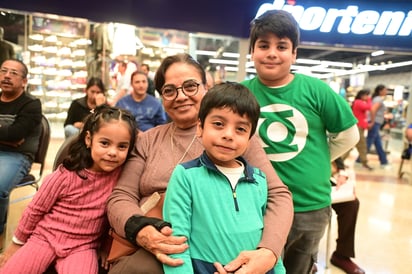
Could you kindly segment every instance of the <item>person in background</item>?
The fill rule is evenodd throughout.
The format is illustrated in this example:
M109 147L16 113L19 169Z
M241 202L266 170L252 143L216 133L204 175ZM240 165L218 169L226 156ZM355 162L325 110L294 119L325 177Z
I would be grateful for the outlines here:
M178 54L164 58L156 73L155 80L156 89L161 93L163 105L172 122L167 124L158 126L140 134L132 157L127 161L118 183L108 201L108 212L109 220L115 232L124 237L131 243L140 247L136 252L128 256L123 256L113 264L109 274L163 273L162 263L172 266L178 266L184 262L180 259L171 258L169 254L176 254L184 252L188 247L186 238L171 235L173 231L169 226L164 226L165 222L157 218L151 218L144 216L140 206L155 192L165 192L171 175L177 164L197 158L202 154L204 147L196 135L200 102L207 91L205 71L202 66L188 54ZM292 222L293 212L291 194L285 185L280 180L267 158L256 136L252 136L249 146L243 156L250 164L261 169L266 175L268 186L268 198L262 237L256 249L242 251L238 257L225 266L224 270L220 269L219 273L234 272L240 267L248 273L264 273L270 270L280 257Z
M162 105L160 101L156 98L151 95L147 94L148 78L146 74L140 71L134 71L131 76L131 85L133 89L132 93L121 98L116 104L116 106L127 110L131 112L134 116L136 120L139 130L144 131L149 129L158 125L164 124L167 122L165 113Z
M147 75L149 79L153 81L154 79L155 72L154 74L154 72L150 70L150 68L148 64L143 63L142 65L141 63L141 70Z
M213 263L217 262L224 265L230 262L243 250L255 249L261 239L264 225L263 220L267 203L267 184L265 176L260 170L253 167L241 156L246 151L250 138L254 135L259 117L259 106L253 94L245 86L235 83L223 83L215 86L207 92L202 100L199 111L198 135L201 139L205 150L201 156L191 161L176 166L169 181L165 197L163 209L164 220L173 224L173 236L185 236L188 240L189 248L181 254L172 254L172 258L180 258L185 262L180 266L176 267L164 265L165 274L178 273L213 273L217 271ZM286 273L280 258L274 270L267 273Z
M358 121L357 125L359 132L360 137L359 141L356 145L357 150L359 154L357 161L361 163L363 167L369 170L373 170L373 168L368 165L367 154L367 146L366 141L365 134L369 127L368 120L368 115L371 109L372 104L371 99L369 95L371 91L368 89L361 89L357 94L352 104L352 110L354 115Z
M22 61L15 59L7 59L1 64L0 71L0 176L0 250L3 248L5 227L6 225L10 191L29 173L38 147L41 130L42 108L41 101L24 91L28 81L27 77L28 71L27 67Z
M76 140L71 146L68 155L60 166L51 174L44 179L41 187L25 210L14 233L11 245L7 249L0 257L0 273L43 273L53 262L58 273L85 273L96 274L98 270L98 258L96 250L100 246L103 233L107 232L106 204L107 199L116 183L122 167L134 145L136 133L135 121L132 115L126 111L120 109L104 106L96 108L94 113L89 115L82 130Z
M151 72L148 64L142 64L140 67L141 71L147 76L148 80L148 86L147 93L153 96L156 96L155 91L155 89L153 81L153 72Z
M382 141L380 133L381 128L385 120L384 114L385 116L386 107L384 103L385 97L387 93L387 87L379 83L376 87L372 96L372 105L370 113L370 117L369 128L366 140L367 144L367 151L370 152L371 145L373 144L377 153L380 162L381 168L386 169L391 169L392 167L388 162L387 156L385 151L382 145Z
M405 134L405 136L408 142L411 143L412 143L412 123L410 123L406 129Z
M115 83L116 91L115 97L110 100L110 105L114 106L119 100L129 93L130 85L130 78L128 77L128 73L126 73L128 67L128 63L122 61L118 63L118 71Z
M8 42L9 41L4 40L4 28L0 26L0 64L1 64L6 60L15 58L15 54L13 46Z
M211 71L206 71L206 75L207 87L208 89L212 88L215 84L214 78L213 75Z
M335 266L350 274L365 274L364 270L350 259L355 257L355 231L360 202L356 196L354 200L338 203L333 203L332 208L336 213L337 217L338 231L338 237L336 240L336 248L329 261ZM333 162L332 169L332 175L336 180L336 186L339 187L347 182L348 178L348 175L346 171L344 162L342 158L338 158Z
M289 188L292 193L295 213L293 223L285 247L283 259L287 274L306 274L311 272L317 259L318 247L331 215L331 207L330 162L350 149L359 141L359 134L355 118L347 102L322 81L305 75L291 72L291 66L296 60L299 37L299 27L295 19L289 12L281 10L269 10L252 21L250 35L250 52L258 77L241 82L253 92L261 107L261 121L257 130L265 150L280 178Z
M64 123L64 133L66 138L78 134L83 126L84 119L93 111L96 107L106 103L105 87L101 79L96 77L93 77L88 80L85 90L86 96L76 99L72 101L67 113L67 117Z

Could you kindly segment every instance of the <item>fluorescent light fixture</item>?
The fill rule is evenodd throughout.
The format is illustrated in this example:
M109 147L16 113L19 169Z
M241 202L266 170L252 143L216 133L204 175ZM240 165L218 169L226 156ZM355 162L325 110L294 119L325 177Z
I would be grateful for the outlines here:
M296 63L300 64L315 65L322 65L325 67L330 66L339 67L352 68L353 66L353 64L348 62L344 62L326 61L315 60L311 59L299 58L296 61Z
M375 56L373 57L383 55L385 52L382 50L377 50L379 51L375 51L371 53L371 56Z
M388 69L398 67L407 66L411 66L412 64L412 60L410 61L406 61L402 62L394 63L383 65L384 69Z
M320 60L306 59L302 58L298 58L296 61L296 63L304 64L313 65L318 65L322 62Z
M234 65L236 66L240 63L237 61L231 60L217 59L211 58L210 60L209 58L209 63L219 64L232 65Z
M215 52L213 51L197 50L195 51L196 55L200 55L213 56L215 55Z
M321 61L322 66L323 65L330 66L341 67L352 68L353 66L353 64L348 62L343 62L327 61Z
M225 66L225 71L238 72L238 67Z
M240 54L239 53L223 52L222 56L224 57L231 58L239 58L240 56Z
M216 51L197 50L196 50L195 53L198 55L214 56L216 55ZM232 58L239 58L240 54L238 53L227 52L223 52L222 55L223 57Z

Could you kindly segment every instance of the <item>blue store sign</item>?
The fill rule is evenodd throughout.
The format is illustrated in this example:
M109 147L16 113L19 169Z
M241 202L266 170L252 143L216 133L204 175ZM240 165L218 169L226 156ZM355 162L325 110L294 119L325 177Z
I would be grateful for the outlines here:
M262 4L257 11L256 17L268 10L276 9L290 12L295 18L299 24L301 31L301 41L305 43L318 43L351 47L366 46L385 48L395 50L406 50L410 51L412 48L412 4L405 5L392 3L389 7L377 5L376 1L352 4L347 1L344 3L336 3L335 1L321 2L314 3L314 1L290 1L276 0L271 3Z

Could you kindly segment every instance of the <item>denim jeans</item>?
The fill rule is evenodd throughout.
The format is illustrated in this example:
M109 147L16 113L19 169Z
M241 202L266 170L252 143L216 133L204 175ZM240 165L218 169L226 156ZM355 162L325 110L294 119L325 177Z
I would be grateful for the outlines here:
M80 130L76 127L72 125L66 125L64 128L64 133L66 138L70 137L70 136L78 134Z
M373 144L378 155L381 166L382 165L388 164L386 153L383 148L380 133L381 124L375 122L372 128L368 131L367 138L367 151L369 152L372 145Z
M284 265L288 274L306 274L311 273L313 265L317 260L317 256L319 247L319 243L324 234L327 225L331 217L331 207L327 207L322 209L305 212L295 212L292 227L289 233L283 256Z
M27 156L20 153L0 151L0 212L0 233L2 233L4 229L4 225L7 217L8 203L9 194L16 184L20 182L30 171L32 162Z

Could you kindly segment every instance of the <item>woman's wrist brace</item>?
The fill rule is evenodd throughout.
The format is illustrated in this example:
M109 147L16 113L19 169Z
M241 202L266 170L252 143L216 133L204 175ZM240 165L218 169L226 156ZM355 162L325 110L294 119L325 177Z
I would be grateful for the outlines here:
M163 227L167 226L171 227L171 224L160 219L156 218L148 217L140 215L132 215L127 221L125 225L125 231L126 239L132 244L137 246L136 239L136 237L139 231L144 227L150 225L154 226L159 232Z

